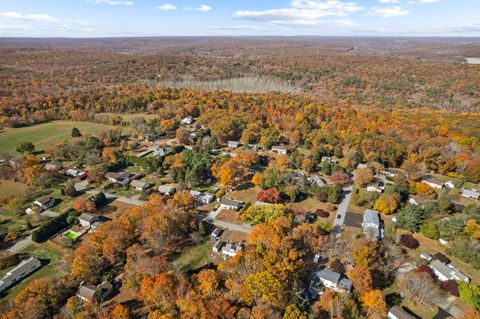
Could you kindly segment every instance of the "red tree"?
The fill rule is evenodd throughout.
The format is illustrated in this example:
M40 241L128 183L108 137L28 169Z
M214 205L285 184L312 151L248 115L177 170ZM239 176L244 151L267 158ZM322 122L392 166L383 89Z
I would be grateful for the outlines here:
M271 203L278 203L278 202L280 198L280 193L276 188L273 188L262 191L261 191L258 193L258 197L257 197L259 201Z

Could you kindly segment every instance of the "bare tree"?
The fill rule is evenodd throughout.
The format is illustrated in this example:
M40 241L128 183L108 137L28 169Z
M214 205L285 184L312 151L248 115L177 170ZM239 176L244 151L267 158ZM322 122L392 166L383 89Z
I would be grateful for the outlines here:
M399 282L399 286L401 290L405 297L421 305L429 305L432 299L438 292L438 288L433 279L429 274L425 273L418 273L410 272Z

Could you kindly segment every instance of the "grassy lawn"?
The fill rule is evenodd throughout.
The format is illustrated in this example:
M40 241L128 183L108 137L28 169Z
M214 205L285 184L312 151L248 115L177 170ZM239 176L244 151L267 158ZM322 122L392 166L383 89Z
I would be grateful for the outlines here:
M14 182L9 180L0 180L0 194L4 195L21 196L25 195L28 189L28 187L26 184Z
M32 256L38 258L42 263L43 267L41 268L23 281L8 290L6 295L2 297L2 303L11 300L17 296L22 290L26 288L31 281L44 277L45 277L62 275L61 266L64 265L63 258L65 252L51 246L47 243L43 244L34 244L22 251L24 256L23 260ZM3 270L1 275L5 274L7 270Z
M420 306L416 304L408 299L404 298L399 306L404 307L408 309L419 317L425 319L430 319L434 317L437 313L437 308L435 305L432 309L426 306ZM400 290L398 286L397 281L395 281L392 286L391 286L387 288L383 291L384 296L386 296L392 293L398 293Z
M208 240L196 246L185 249L178 257L173 263L176 268L182 271L186 271L199 268L208 262L218 262L222 259L216 254L212 252L212 249L214 242ZM214 258L210 258L211 254L215 254Z
M227 197L227 198L241 201L245 203L253 203L257 201L257 195L260 190L258 187L253 187L244 190L240 190L234 191L225 196Z
M336 210L336 206L332 204L328 203L324 203L320 201L315 198L310 197L300 202L294 204L301 207L307 211L314 211L318 209L322 209L329 212L333 214Z
M46 123L38 124L26 127L16 128L8 128L0 133L0 143L1 147L0 152L5 152L14 155L18 155L15 149L21 142L28 141L34 143L38 151L46 148L50 148L57 143L62 141L71 139L71 131L73 127L77 127L83 135L92 134L98 134L104 131L114 128L114 126L85 122L63 121L54 121Z

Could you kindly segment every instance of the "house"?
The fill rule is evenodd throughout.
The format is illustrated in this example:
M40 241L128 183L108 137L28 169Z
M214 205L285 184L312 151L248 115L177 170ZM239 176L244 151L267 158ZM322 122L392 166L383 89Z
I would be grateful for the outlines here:
M218 239L221 235L223 233L223 229L221 228L215 228L211 234L211 238L214 239Z
M350 292L352 288L352 284L350 280L343 278L340 274L329 269L325 268L315 274L326 288L328 288L338 292Z
M399 174L399 172L398 171L391 169L387 169L389 170L385 170L381 171L381 174L388 177L392 178L398 176Z
M198 198L203 195L203 193L199 191L194 190L190 190L190 192L189 192L192 198L196 200Z
M107 281L105 281L98 285L88 284L84 282L81 282L78 290L76 295L84 302L102 302L106 300L113 292L113 285Z
M478 200L480 197L480 192L477 191L473 189L462 189L462 193L461 196L465 198L468 198Z
M225 209L238 210L243 206L243 202L239 201L222 198L220 202L220 205Z
M456 187L455 183L452 181L448 181L444 183L445 186L452 189Z
M194 121L192 116L188 116L184 118L180 121L181 123L181 124L185 125L189 125L193 123L193 121Z
M215 196L212 194L204 194L199 197L198 198L198 202L200 202L202 204L206 205L211 203L215 200Z
M237 253L243 250L243 246L242 244L234 243L227 243L222 249L222 254L226 256L232 257L236 256Z
M363 232L365 236L371 240L377 240L382 238L383 236L383 231L381 222L379 217L379 213L377 211L369 210L364 211L362 227L363 225Z
M43 210L45 210L55 205L55 199L49 196L44 196L40 198L33 202L33 204L39 207Z
M367 191L370 192L375 192L382 193L384 189L384 186L382 181L378 179L376 179L367 185Z
M171 152L171 148L165 148L160 146L156 146L151 149L155 157L161 156L165 156L166 155L170 152Z
M70 168L66 170L65 175L72 177L74 177L78 176L81 172L81 171L75 168Z
M160 187L159 185L158 191L162 194L169 196L171 196L175 194L176 190L176 188L166 185L161 185Z
M426 261L430 261L432 260L432 256L427 253L423 252L420 254L420 258L426 260Z
M422 182L430 186L435 189L443 189L444 185L444 184L435 178L431 176L425 176L422 180Z
M334 163L338 163L338 160L337 160L332 157L327 156L323 156L321 160L322 164L324 162L331 163L329 164Z
M22 261L15 267L6 273L6 274L0 281L0 293L4 291L13 285L19 282L41 267L41 262L37 259L33 257Z
M61 169L62 169L62 165L60 163L56 162L52 162L45 164L44 168L48 171L57 171Z
M408 201L411 204L418 206L423 206L429 202L431 202L431 200L417 195L411 195Z
M218 240L214 245L212 249L214 253L215 252L220 252L222 248L225 244L225 243L220 240Z
M276 146L272 146L271 151L275 152L281 155L287 155L288 153L288 148L286 146L278 145Z
M130 186L134 187L137 191L140 191L145 190L151 187L150 183L138 180L133 180L130 184Z
M326 185L326 183L321 177L317 175L314 175L309 177L308 176L307 180L310 184L311 185L315 185L321 187Z
M240 142L238 141L228 141L227 144L228 147L232 149L238 148L240 146Z
M452 265L451 264L447 265L442 262L438 260L433 260L430 264L429 266L433 271L439 280L443 282L444 281L452 280L463 281L468 283L470 282L470 278L465 275L457 269Z
M88 213L82 213L78 218L80 225L81 225L86 228L90 228L92 225L94 223L100 220L98 215L96 215Z
M129 175L125 173L109 172L104 177L108 179L108 180L112 182L123 186L127 185L130 181Z
M417 318L411 315L400 307L401 306L393 306L389 311L387 317L387 319L415 319Z

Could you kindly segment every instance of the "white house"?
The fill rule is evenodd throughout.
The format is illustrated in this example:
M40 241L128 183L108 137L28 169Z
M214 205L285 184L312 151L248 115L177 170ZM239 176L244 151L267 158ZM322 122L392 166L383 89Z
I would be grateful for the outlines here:
M243 250L243 246L242 244L234 243L227 243L226 245L222 247L222 254L226 256L232 257L236 256L237 253Z
M228 141L227 144L229 148L234 149L239 147L240 146L240 142L238 141Z
M36 270L41 267L41 262L37 259L33 257L22 261L15 267L6 273L6 274L0 281L0 293L4 291L13 285L21 281L32 273Z
M452 265L451 264L447 265L438 260L435 260L431 262L429 266L433 271L439 280L442 281L454 280L467 282L468 283L470 282L470 278L465 275L457 269Z
M308 176L307 181L312 185L320 186L325 186L326 184L326 183L320 176L316 175L313 175L309 177Z
M365 236L371 240L377 240L382 238L383 237L383 233L382 224L379 217L379 212L371 210L367 210L364 212L362 225L363 227L363 232Z
M400 307L398 306L393 306L389 311L387 317L387 319L415 319L417 318L413 316L408 313Z
M82 172L78 169L74 168L70 168L66 170L65 175L72 177L75 177L77 176Z
M463 189L462 192L461 196L465 198L473 199L478 200L480 197L480 192L477 191L473 189Z
M130 181L128 174L122 173L121 174L116 172L109 172L105 174L105 178L114 183L116 183L123 186L127 185Z
M92 214L86 213L82 213L78 218L80 225L81 225L86 228L90 228L92 225L94 223L98 221L99 221L99 216Z
M452 181L448 181L444 183L445 186L452 189L455 188L455 183Z
M159 192L165 195L170 196L174 195L176 191L176 188L166 185L160 185L158 189Z
M150 183L138 180L134 180L129 184L133 187L138 191L146 190L147 189L151 187Z
M342 278L340 274L333 271L325 268L315 274L320 280L325 287L333 290L339 292L350 292L352 288L352 284L351 281L345 278Z
M188 116L186 117L181 120L181 124L185 125L189 125L193 123L193 121L194 121L192 116Z
M367 187L367 191L370 192L375 192L382 193L384 189L384 187L383 182L377 179L375 179L375 180L368 184Z
M220 205L225 209L238 210L243 206L243 202L229 199L223 198L222 198L220 202Z
M271 151L275 152L281 155L287 155L288 153L288 148L286 146L278 145L276 146L272 146Z
M435 189L443 189L444 185L444 184L435 178L431 176L425 176L422 180L422 182L430 186Z

